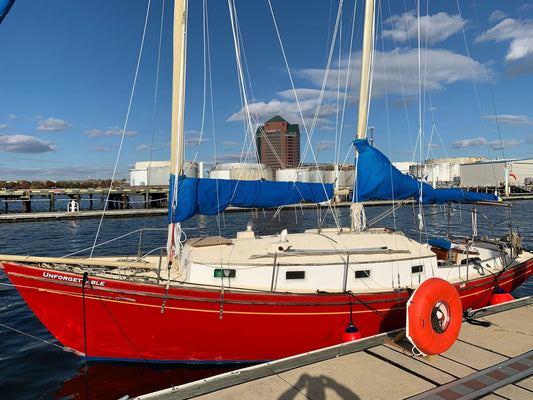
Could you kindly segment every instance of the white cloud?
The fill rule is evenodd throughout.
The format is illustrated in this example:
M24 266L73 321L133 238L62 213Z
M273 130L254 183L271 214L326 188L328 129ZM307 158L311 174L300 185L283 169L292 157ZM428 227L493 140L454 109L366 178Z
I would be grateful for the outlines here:
M96 129L91 129L83 132L91 138L94 138L104 136L122 136L122 134L123 130L121 128L117 127L110 127L106 130ZM136 131L126 131L124 136L134 136L138 134L138 132Z
M7 119L13 120L17 120L19 119L16 115L12 114L9 114L7 117Z
M136 150L139 151L145 150L150 148L149 147L149 146L144 144L140 144L142 145L137 146Z
M63 120L54 118L49 118L43 121L38 121L38 125L36 129L40 131L55 132L60 132L64 131L69 127L72 125L68 123Z
M190 130L186 132L187 139L186 137L184 141L186 145L194 145L198 146L208 141L208 139L203 137L204 136L202 132L194 130Z
M109 147L99 146L94 146L93 149L93 151L100 152L105 152L110 150L110 148Z
M352 63L348 70L348 60L346 59L330 69L320 110L316 113L320 91L311 87L321 88L324 79L325 69L305 69L294 71L294 75L311 83L304 89L295 89L300 101L297 105L292 89L277 93L285 100L275 99L251 103L248 109L254 122L260 124L275 115L280 115L290 123L300 125L300 131L304 132L303 121L308 129L313 126L331 126L328 117L338 112L337 101L344 101L342 96L337 96L338 81L343 82L349 77L349 84L347 96L347 103L352 106L358 102L360 67L360 63ZM386 95L414 96L418 94L419 85L418 72L418 49L397 49L391 52L376 52L373 79L372 98L379 98ZM486 77L486 70L483 65L470 58L442 49L424 49L421 53L422 61L427 64L425 82L427 90L444 90L446 85L460 81L471 81L473 77L479 79ZM244 108L229 117L227 121L242 121L247 112ZM360 53L355 55L353 59L360 59ZM300 109L303 119L300 117Z
M514 126L533 125L533 121L528 116L524 115L487 115L482 118L497 120L499 123Z
M10 127L6 124L0 124L0 129L7 129Z
M523 20L519 20L510 18L506 18L493 27L482 33L476 38L476 41L480 42L492 40L498 42L509 40L511 41L509 49L505 57L506 62L514 61L520 59L525 58L533 54L533 20L529 19Z
M102 136L103 133L102 130L94 129L90 130L86 130L84 133L88 135L91 138Z
M0 135L0 151L11 153L42 153L56 150L58 148L51 143L52 142L42 140L36 137L24 135Z
M241 153L240 152L238 153L218 155L216 155L216 161L214 156L210 158L214 161L212 162L222 163L226 163L241 162L243 158Z
M188 145L200 145L208 141L208 139L202 138L204 139L194 138L188 138L184 140L184 143Z
M390 52L375 51L375 63L373 75L373 82L372 95L376 98L382 97L385 93L396 94L414 95L418 93L418 49L397 49ZM423 71L427 71L425 76L426 86L429 90L443 90L445 85L459 81L470 81L473 75L475 79L485 78L486 74L484 66L472 59L445 49L422 49L420 55L422 63L426 65ZM327 84L327 88L336 88L338 78L344 83L348 72L351 79L349 88L352 92L352 101L356 101L356 94L358 97L359 85L360 65L355 63L350 72L347 68L347 60L342 62L340 70L337 66L331 70ZM321 86L324 74L324 69L305 69L297 72L301 76L313 82L317 87ZM360 53L354 57L360 60Z
M500 150L504 148L518 146L523 142L513 139L504 139L501 141L494 141L488 142L485 138L481 137L476 137L478 138L468 139L452 142L452 149L457 149L471 147L477 147L485 145L491 146L490 147L495 150Z
M277 93L282 97L289 100L296 100L297 97L299 101L317 99L320 95L320 89L301 88L299 89L290 89ZM338 91L330 90L324 92L324 97L333 97L337 96Z
M492 147L492 149L496 150L500 150L504 148L511 147L519 146L521 143L520 141L513 139L504 139L501 141L496 141L488 142L487 144Z
M302 120L300 116L301 111L307 126L310 126L312 118L315 114L316 107L318 103L318 98L300 101L298 106L297 102L285 101L281 101L274 99L267 103L263 102L254 103L249 105L248 109L250 113L252 120L259 124L271 118L275 115L280 115L291 124L300 124L300 130L302 130ZM242 121L244 116L248 114L244 108L238 112L229 117L227 121ZM327 123L326 116L332 113L323 107L318 117L318 122Z
M507 14L504 12L500 10L494 10L489 17L488 21L491 22L496 22L502 20L507 17Z
M242 147L242 143L236 142L226 141L222 141L222 143L224 146L224 150L227 151L233 151L241 147Z
M476 137L478 138L459 140L461 141L456 141L452 143L452 147L453 149L457 149L469 147L476 147L480 146L485 145L487 144L487 140L485 138L481 137Z
M460 31L467 22L467 20L462 20L459 15L450 15L444 12L440 12L434 15L429 15L421 16L420 23L421 37L429 43L435 43L443 41L452 35ZM414 10L400 15L395 15L384 21L384 26L390 25L392 29L385 29L382 34L384 38L392 39L398 42L404 43L412 39L417 39L418 35L417 18Z
M334 142L332 141L323 140L315 143L315 151L319 152L322 151L328 151L332 149L334 144Z

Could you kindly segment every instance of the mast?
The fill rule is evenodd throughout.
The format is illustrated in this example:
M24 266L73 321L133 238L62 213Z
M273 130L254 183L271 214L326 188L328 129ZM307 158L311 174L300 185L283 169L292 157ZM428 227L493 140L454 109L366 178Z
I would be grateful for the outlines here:
M179 251L179 239L181 235L181 227L179 223L174 223L175 208L177 204L178 189L178 178L183 172L184 119L185 99L186 52L187 22L187 0L174 0L174 7L173 36L173 66L172 89L171 152L170 174L169 203L169 214L167 248L167 253L170 265L174 257Z
M359 102L358 121L356 139L365 139L366 137L369 98L370 84L370 69L374 30L374 18L375 0L366 0L365 7L364 27L361 63L360 91Z
M187 25L187 0L175 0L174 9L173 50L173 73L172 96L172 114L171 137L171 161L170 170L177 178L182 172L183 160L184 126L185 86L186 64L186 47Z
M360 87L359 106L356 139L366 139L367 124L369 104L370 80L370 67L372 55L374 28L374 18L375 0L366 0L365 5L365 12L361 64ZM352 205L350 214L351 218L351 230L358 232L366 228L366 218L363 207L363 204L358 202L357 197L357 180L354 187L354 201ZM357 161L356 163L356 174L357 172Z

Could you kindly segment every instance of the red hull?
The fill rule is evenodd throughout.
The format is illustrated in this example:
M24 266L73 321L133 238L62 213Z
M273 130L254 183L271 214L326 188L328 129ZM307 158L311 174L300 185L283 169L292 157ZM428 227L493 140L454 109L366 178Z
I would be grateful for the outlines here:
M64 345L81 353L85 353L83 307L85 301L86 344L87 356L91 359L109 359L134 361L183 362L252 362L276 359L341 343L344 332L350 320L349 295L328 293L306 294L243 293L171 288L165 297L165 287L112 280L93 279L92 284L86 286L83 297L80 275L4 263L4 270L32 310L51 333ZM409 297L408 291L358 295L352 299L353 321L364 337L400 328L405 326L405 304ZM494 277L488 276L457 287L464 309L487 306L495 285ZM511 292L533 274L533 259L504 272L498 279L499 287Z

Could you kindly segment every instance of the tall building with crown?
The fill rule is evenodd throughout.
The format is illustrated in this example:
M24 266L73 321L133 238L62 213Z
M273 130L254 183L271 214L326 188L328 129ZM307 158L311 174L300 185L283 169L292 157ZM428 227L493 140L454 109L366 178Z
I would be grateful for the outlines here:
M280 116L276 116L264 123L264 125L259 127L256 132L256 140L258 156L258 161L275 170L282 168L295 168L299 166L300 160L300 134L298 124L290 124Z

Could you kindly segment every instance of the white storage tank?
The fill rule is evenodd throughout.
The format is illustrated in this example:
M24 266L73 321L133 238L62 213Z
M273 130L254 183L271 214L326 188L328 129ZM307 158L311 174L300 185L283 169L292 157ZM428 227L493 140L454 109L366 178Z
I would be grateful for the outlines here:
M263 164L249 163L224 163L220 164L216 164L209 173L209 178L214 179L223 179L246 180L272 180L273 175L272 170Z
M209 178L210 179L231 179L229 170L212 170L208 172Z
M324 180L324 172L326 171L318 170L312 170L310 171L309 172L309 182L316 183L322 183Z
M323 171L323 175L324 183L328 183L331 184L335 183L336 176L335 175L335 171L327 170L328 171Z
M299 169L298 171L297 169L297 181L302 182L309 182L309 177L310 175L308 170L303 169Z
M197 178L199 177L198 168L198 163L196 162L185 161L183 167L183 172L186 177L193 178Z
M290 182L294 182L298 180L298 169L294 168L289 168L291 169L280 169L276 171L276 180L279 181Z
M339 174L338 178L339 184L338 183L339 188L353 188L355 184L355 171L353 170L339 170L338 173Z

